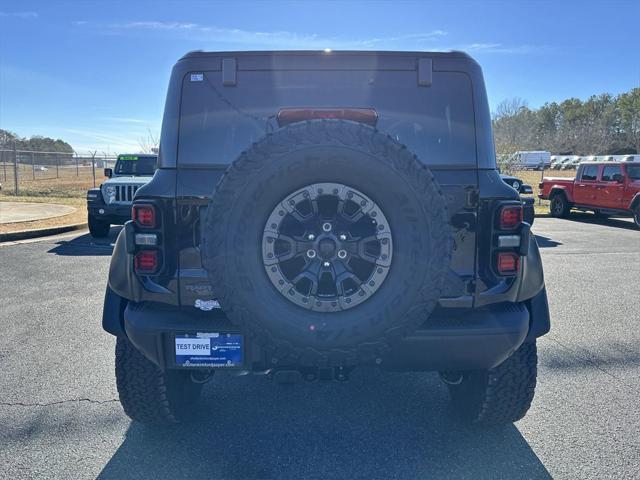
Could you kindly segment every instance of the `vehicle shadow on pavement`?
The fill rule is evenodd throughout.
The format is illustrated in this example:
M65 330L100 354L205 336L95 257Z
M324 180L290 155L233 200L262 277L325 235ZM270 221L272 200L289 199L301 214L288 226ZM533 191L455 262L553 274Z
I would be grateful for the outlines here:
M552 239L551 238L536 234L535 236L537 243L540 248L551 248L556 247L563 244L562 242L556 241Z
M614 227L631 230L637 230L637 228L632 220L630 221L625 219L617 218L598 217L598 216L588 213L572 213L564 219L575 222L593 224Z
M292 386L274 385L265 377L215 378L206 388L194 422L170 428L153 428L131 423L122 444L100 473L99 479L128 478L144 479L187 478L261 479L266 478L385 478L551 478L547 470L514 425L486 430L466 427L453 419L449 410L446 390L435 374L394 374L371 370L354 372L351 382L299 384Z
M105 238L94 238L88 233L74 238L70 240L61 240L56 242L56 246L50 249L47 253L51 253L56 255L69 256L109 256L113 253L114 244L122 227L112 227L109 236Z

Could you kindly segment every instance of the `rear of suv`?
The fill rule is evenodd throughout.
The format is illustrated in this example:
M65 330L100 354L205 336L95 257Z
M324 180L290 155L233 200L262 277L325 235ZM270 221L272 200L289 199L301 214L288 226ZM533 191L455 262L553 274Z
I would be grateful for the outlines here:
M468 421L483 424L509 423L523 417L532 402L536 379L536 338L548 332L550 323L540 255L516 191L501 181L495 161L489 112L480 66L464 53L366 52L193 52L180 59L173 69L164 114L157 174L135 196L132 221L126 223L115 244L104 307L103 328L116 336L116 379L121 402L128 416L142 422L175 422L188 417L205 381L215 373L268 373L277 382L289 383L301 380L346 380L353 369L367 364L394 371L437 371L448 386L456 411Z

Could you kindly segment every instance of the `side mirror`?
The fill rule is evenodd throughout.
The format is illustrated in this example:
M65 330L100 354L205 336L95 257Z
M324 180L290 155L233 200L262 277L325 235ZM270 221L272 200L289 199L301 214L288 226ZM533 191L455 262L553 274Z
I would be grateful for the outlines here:
M113 172L112 168L104 168L104 176L110 178L113 176Z
M612 176L613 181L620 183L622 183L624 182L624 178L622 174L617 173Z

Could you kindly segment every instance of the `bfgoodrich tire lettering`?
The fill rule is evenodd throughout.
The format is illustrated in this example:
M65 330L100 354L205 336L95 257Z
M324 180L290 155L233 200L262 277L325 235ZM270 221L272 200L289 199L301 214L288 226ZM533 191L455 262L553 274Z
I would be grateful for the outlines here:
M301 122L281 129L253 145L234 162L216 187L203 228L203 260L218 299L229 318L260 343L274 361L304 364L345 365L365 362L377 357L392 342L425 321L438 301L450 258L450 233L444 199L430 171L407 149L389 137L367 126L347 121L326 120ZM262 259L261 240L266 222L276 205L297 189L322 182L345 184L362 192L374 201L385 214L393 232L393 264L383 285L363 303L344 311L328 312L311 311L284 298L267 277Z

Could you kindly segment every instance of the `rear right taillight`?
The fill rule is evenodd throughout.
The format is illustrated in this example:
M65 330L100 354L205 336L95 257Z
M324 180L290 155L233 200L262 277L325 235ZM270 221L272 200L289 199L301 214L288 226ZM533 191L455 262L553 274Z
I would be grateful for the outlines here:
M150 274L155 273L158 269L158 252L155 250L144 250L137 252L134 258L134 264L135 272L141 274Z
M521 225L523 218L523 212L522 205L509 205L501 207L499 214L499 228L502 230L513 230L517 228Z
M155 208L152 204L134 204L132 208L132 218L136 225L141 228L155 228L157 223L157 218Z

